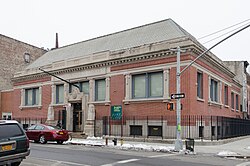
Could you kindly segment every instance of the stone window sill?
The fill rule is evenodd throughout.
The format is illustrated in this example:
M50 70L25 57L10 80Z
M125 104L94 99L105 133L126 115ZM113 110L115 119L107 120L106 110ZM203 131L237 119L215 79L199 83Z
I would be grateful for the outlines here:
M205 100L201 98L197 97L197 101L201 102L205 102Z
M221 108L222 106L222 104L217 102L210 101L208 102L209 106L216 106Z
M88 102L88 104L99 104L110 105L111 101L95 101L91 102Z
M29 106L19 106L20 109L23 110L21 109L32 108L36 108L41 109L42 105L31 105Z
M152 102L156 101L169 102L170 100L170 98L142 98L140 99L131 99L123 100L124 104L130 104L132 102L147 102L150 101L148 102L152 101Z
M58 106L65 106L65 104L63 103L59 103L61 104L51 104L49 105L53 107Z

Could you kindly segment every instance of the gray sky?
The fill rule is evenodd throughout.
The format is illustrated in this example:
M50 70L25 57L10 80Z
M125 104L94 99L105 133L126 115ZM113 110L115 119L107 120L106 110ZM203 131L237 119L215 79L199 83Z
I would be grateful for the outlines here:
M51 48L55 47L55 32L59 33L59 46L71 44L104 35L146 24L170 18L172 19L195 37L199 38L203 36L239 23L246 20L250 23L250 0L158 0L69 0L2 0L0 3L0 34L40 47ZM221 60L247 60L250 64L249 38L250 40L250 27L242 32L221 44L212 50ZM208 48L226 36L203 45ZM199 40L202 44L211 38L207 38L203 40ZM213 38L221 34L221 33L211 37Z

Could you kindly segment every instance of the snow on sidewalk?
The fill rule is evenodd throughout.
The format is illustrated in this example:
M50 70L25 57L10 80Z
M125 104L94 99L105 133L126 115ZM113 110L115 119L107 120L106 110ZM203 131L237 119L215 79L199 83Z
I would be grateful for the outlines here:
M174 145L170 144L159 143L143 142L124 141L124 142L121 146L121 141L117 141L117 145L115 147L112 140L108 140L108 147L124 150L148 151L161 152L174 152ZM249 153L244 153L246 150L250 152L250 146L243 147L242 144L237 149L236 146L237 142L234 143L215 146L196 146L194 147L195 151L195 153L208 153L222 157L233 156L243 156L248 154ZM96 146L106 146L106 140L101 137L89 137L86 139L80 139L74 138L70 141L64 142L67 144L83 145ZM185 146L182 147L185 149L179 153L183 153L183 151L185 151L184 153L186 153L185 148Z

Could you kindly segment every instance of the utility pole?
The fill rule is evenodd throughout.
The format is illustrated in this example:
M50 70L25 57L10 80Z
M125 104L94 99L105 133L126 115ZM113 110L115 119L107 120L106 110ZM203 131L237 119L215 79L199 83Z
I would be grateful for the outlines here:
M180 94L180 77L183 72L188 68L197 60L204 55L209 51L226 40L240 32L249 27L250 27L250 24L248 24L248 25L242 28L230 35L220 41L208 49L203 52L203 53L198 56L188 65L181 71L180 70L180 53L183 52L178 45L177 49L170 49L170 50L175 51L177 50L177 57L176 82L176 89L177 95ZM176 133L175 150L178 151L182 150L183 148L182 140L181 135L181 107L180 98L175 99L177 100L176 105L177 103L176 110L176 121L177 119Z
M177 98L176 101L176 133L175 150L178 151L179 151L183 149L183 146L181 136L181 103L180 98ZM176 77L176 94L180 94L180 53L182 52L186 52L183 50L181 50L179 46L174 50L177 50L177 60Z

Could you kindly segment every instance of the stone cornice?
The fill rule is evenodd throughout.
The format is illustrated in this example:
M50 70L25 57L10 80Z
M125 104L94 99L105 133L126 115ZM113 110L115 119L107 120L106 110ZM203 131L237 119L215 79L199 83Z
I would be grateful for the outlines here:
M129 63L134 62L143 61L151 59L157 59L167 57L175 56L176 52L169 49L163 49L158 51L147 53L137 54L132 56L128 56L113 58L113 59L96 62L92 63L74 66L69 67L65 67L58 69L53 70L44 69L47 71L53 74L58 75L65 73L69 73L77 71L87 70L102 67L110 66ZM37 70L38 71L31 74L26 74L19 76L14 77L12 80L14 82L19 82L27 80L32 80L44 77L49 75L45 73L41 73L41 71ZM203 56L204 59L213 65L213 67L217 67L220 70L227 74L231 77L234 77L234 74L227 68L223 65L218 62L210 56ZM201 48L200 49L197 45L191 44L190 45L182 46L181 48L185 50L186 50L185 54L187 53L199 55L203 52Z
M219 70L228 75L232 78L236 77L235 76L235 75L229 68L224 65L222 61L210 52L206 53L208 54L202 56L200 59L204 59L206 63L207 61L208 63L206 64L210 64L210 66L215 67ZM204 50L196 46L193 47L195 47L193 53L194 53L198 56L204 52Z
M155 52L145 54L141 54L133 56L127 57L117 58L105 61L95 62L97 63L91 63L84 65L76 66L72 67L68 67L55 70L45 70L51 73L56 75L78 71L92 69L101 67L110 66L121 64L123 64L140 61L151 59L162 58L168 56L173 56L177 53L174 52L169 49L165 50L163 50ZM13 78L12 81L17 82L27 80L31 80L47 76L49 75L45 73L41 73L41 71L40 70L39 72L31 74L24 75ZM193 46L188 46L183 49L185 49L189 51L193 51Z

